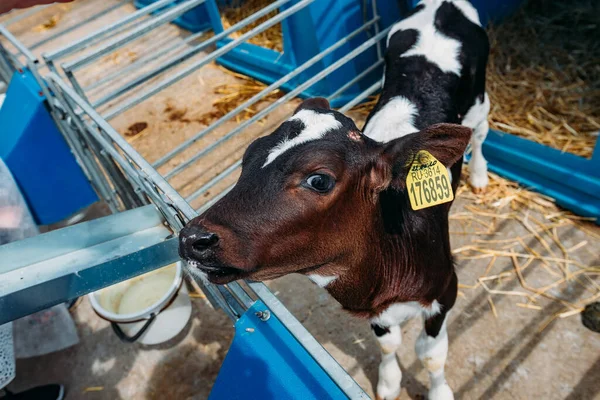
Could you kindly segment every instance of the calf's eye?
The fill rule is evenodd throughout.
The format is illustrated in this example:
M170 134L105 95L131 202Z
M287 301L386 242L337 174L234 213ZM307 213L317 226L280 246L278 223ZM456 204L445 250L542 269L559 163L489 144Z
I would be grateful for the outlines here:
M326 193L332 190L335 184L335 179L329 175L325 174L313 174L307 178L305 182L305 186L317 192L322 193Z

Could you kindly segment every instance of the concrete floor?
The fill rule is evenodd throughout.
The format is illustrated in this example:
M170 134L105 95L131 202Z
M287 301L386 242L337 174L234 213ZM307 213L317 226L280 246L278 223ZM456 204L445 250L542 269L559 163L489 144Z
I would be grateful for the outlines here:
M582 327L579 316L556 319L546 326L554 314L565 309L559 302L541 301L542 310L534 310L516 306L523 298L504 295L490 295L497 314L491 311L489 296L481 287L470 289L464 287L449 322L450 347L447 374L448 381L459 399L600 399L600 335ZM118 340L107 322L95 316L86 298L73 312L81 340L79 345L64 351L17 362L17 379L9 386L16 391L43 383L60 382L66 385L69 399L202 399L207 397L232 338L232 322L221 312L212 310L202 298L194 298L192 320L177 338L159 346L125 345ZM376 383L379 351L368 324L345 314L326 292L301 276L289 276L267 283L293 313L371 396ZM110 122L123 134L133 122L148 122L148 133L131 143L151 162L201 129L202 125L195 117L209 110L214 96L211 89L218 84L235 82L234 78L211 65ZM248 141L271 126L295 105L292 101L283 110L269 118L264 125L254 126L229 145L200 161L170 183L185 195L210 179L240 155ZM402 398L421 399L427 392L427 375L413 353L414 342L420 330L420 321L411 321L403 328L404 344L398 354L404 374ZM582 229L572 224L559 228L558 235L566 248L587 240L587 244L570 255L587 266L600 264L600 229L588 224ZM453 248L469 245L480 239L509 238L528 234L523 225L514 220L496 221L495 229L485 236L478 232L476 225L465 225L463 220L453 218L451 225ZM466 259L457 257L457 265L460 281L463 285L473 285L479 277L513 270L509 258L499 258L490 271L486 271L489 259ZM590 296L589 290L576 283L564 283L551 294L574 303ZM536 263L523 273L531 286L539 287L549 283L547 271ZM235 122L230 122L186 152L185 157L231 129ZM39 33L20 22L21 34L28 45L49 32ZM493 289L523 291L515 278L497 281ZM469 197L457 199L452 214L461 216L473 202ZM186 120L170 118L167 109L186 110ZM116 18L132 11L133 7L127 6L114 12ZM181 162L182 158L176 158L165 166L166 171ZM533 239L526 244L541 252L540 244ZM93 83L93 68L81 78ZM180 37L170 26L162 34ZM84 1L88 13L92 3L101 4L99 0ZM74 11L65 14L61 21L71 21ZM49 12L35 24L43 22L53 12ZM72 35L60 39L61 43L73 39ZM94 22L95 29L103 24L101 19ZM113 64L126 62L107 58ZM544 218L531 211L531 217ZM100 75L104 67L96 65ZM211 191L218 192L220 185Z

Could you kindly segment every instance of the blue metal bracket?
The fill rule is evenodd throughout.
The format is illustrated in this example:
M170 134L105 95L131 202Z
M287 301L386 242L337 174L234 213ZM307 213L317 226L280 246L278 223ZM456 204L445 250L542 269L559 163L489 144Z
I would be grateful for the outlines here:
M210 394L209 400L232 400L236 399L251 400L267 400L272 399L303 400L348 399L346 395L268 308L259 300L235 323L235 336ZM368 398L363 391L361 398Z
M169 264L179 260L177 249L177 239L165 225L161 214L154 206L149 205L32 237L0 246L0 325L32 313L75 298Z
M557 204L571 210L579 215L596 218L596 223L600 225L600 144L598 143L591 159L587 159L567 153L506 133L490 130L483 146L484 155L488 162L489 169L509 179L519 182L525 186L555 199Z

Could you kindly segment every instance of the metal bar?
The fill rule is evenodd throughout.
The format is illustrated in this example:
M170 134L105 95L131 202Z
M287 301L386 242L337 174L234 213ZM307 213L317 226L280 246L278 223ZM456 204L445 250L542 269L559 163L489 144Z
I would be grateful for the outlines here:
M127 186L121 182L122 176L116 175L114 167L104 154L101 154L96 142L91 140L83 134L88 131L92 136L94 134L93 129L89 127L85 120L75 115L75 106L63 95L63 91L54 89L54 94L61 103L65 110L71 117L71 119L78 129L82 139L86 140L87 145L96 155L95 159L102 167L104 171L112 181L116 191L125 206L133 207L136 203L131 200L127 191ZM99 140L101 146L105 147L105 151L110 152L117 151L100 137L96 140ZM111 189L109 193L114 204L118 204L115 194ZM131 168L125 164L124 168ZM103 179L101 172L100 179ZM129 173L133 172L131 169Z
M14 69L11 63L6 54L8 52L0 42L0 78L8 84L10 81L14 72Z
M58 126L70 147L73 151L79 163L82 167L89 179L101 198L107 203L112 213L115 213L119 211L118 203L114 197L111 189L102 175L98 166L88 146L82 144L72 129L66 121L55 118Z
M233 173L241 164L243 160L240 159L223 171L218 174L207 183L201 187L185 199L187 202L191 202L206 192L219 182L229 175Z
M234 129L211 144L198 152L188 160L177 167L166 175L168 179L212 150L224 142L237 135L249 126L262 118L281 105L302 92L334 71L369 48L379 40L384 37L391 28L390 27L368 40L358 47L314 76L268 106L249 119L240 124Z
M85 102L66 84L55 73L51 73L47 76L80 107L84 113L88 115L99 128L103 130L108 137L119 147L124 151L127 155L140 169L173 203L183 214L186 218L191 219L197 215L196 211L167 183L157 171L155 171L147 161L133 149L129 143L89 105Z
M1 25L7 26L11 24L15 23L30 16L35 14L40 11L50 6L50 4L46 4L48 5L43 5L30 8L32 9L27 10L22 13L15 16L4 21L5 22Z
M86 92L92 90L113 79L130 71L151 60L154 60L200 37L206 33L206 31L201 31L189 36L182 41L175 44L174 46L168 47L160 46L163 48L158 53L152 52L136 60L122 69L114 72L95 82L83 88Z
M232 185L223 190L223 191L214 197L198 209L198 213L201 214L207 210L211 207L217 202L231 191L235 185L236 184L232 184Z
M87 249L83 249L72 254L57 259L50 263L43 263L27 267L26 271L16 271L2 276L2 283L10 285L7 290L0 290L0 323L4 323L73 299L175 262L179 260L177 250L178 238L167 239L165 235L169 232L164 226L146 230L125 238L119 239ZM25 238L23 245L28 244Z
M289 311L271 292L263 283L253 282L249 282L248 285L296 339L350 399L370 399L362 389L339 364Z
M361 93L353 99L340 108L339 109L340 112L345 112L349 110L353 107L361 102L369 96L381 89L383 80L381 79L375 83Z
M57 38L91 22L121 7L129 2L129 0L124 0L119 3L108 8L98 13L93 15L85 20L77 23L72 26L65 29L41 40L35 43L27 46L32 50L37 48Z
M254 301L248 294L240 285L238 282L233 282L228 284L227 285L228 289L235 295L246 309L250 308L254 303Z
M373 18L377 18L379 15L378 13L376 0L371 0L371 4L372 8ZM382 60L383 59L382 52L382 47L380 42L377 42L376 47L377 45L377 50L378 60ZM379 32L379 26L375 24L374 29L376 36Z
M37 57L26 47L7 29L2 25L0 25L0 34L6 37L7 40L22 54L29 60L33 62L37 62Z
M161 0L142 8L122 19L82 38L73 42L67 46L45 54L42 56L47 60L55 60L63 57L70 53L84 48L92 44L101 39L102 35L115 32L119 28L143 16L151 13L169 4L173 3L174 0Z
M75 71L86 65L87 65L113 50L120 47L129 42L158 27L171 21L180 15L205 2L207 0L190 0L185 2L181 3L155 18L149 20L141 24L126 35L115 39L93 52L85 55L77 59L62 65L63 70Z
M195 47L190 49L152 70L138 77L112 92L99 99L92 104L95 109L122 95L128 91L157 76L166 70L176 65L198 53L213 44L226 37L230 34L246 26L291 0L280 0L262 9L224 31L216 35ZM210 54L208 62L216 58Z
M316 0L302 0L285 11L259 25L248 32L212 53L211 55L200 60L182 70L136 97L118 108L106 114L104 117L108 120L140 103L167 87L182 79L197 69L205 65L224 54L233 48L238 46L251 37L267 29L294 13L307 6Z
M384 63L384 59L378 61L374 64L363 71L341 87L328 97L328 100L332 100L348 89L367 75L380 66Z
M244 314L245 310L235 297L231 293L227 288L221 285L217 285L216 287L223 297L228 307L231 311L235 318L234 320L236 320Z
M225 115L197 134L182 143L155 162L153 165L156 169L163 165L175 156L203 137L207 134L252 105L258 102L269 93L278 88L314 65L331 53L348 42L350 39L366 29L378 20L373 19L344 38L335 43L320 53L316 55L298 67L293 71L278 80L254 96ZM179 165L169 172L165 177L169 179L198 159L195 157Z
M70 82L77 93L87 102L89 102L89 99L88 99L79 83L75 77L72 71L68 70L64 70L65 75Z

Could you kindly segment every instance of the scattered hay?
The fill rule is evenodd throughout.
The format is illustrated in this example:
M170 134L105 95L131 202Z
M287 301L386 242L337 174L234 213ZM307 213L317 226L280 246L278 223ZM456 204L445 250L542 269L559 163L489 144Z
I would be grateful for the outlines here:
M227 29L244 19L259 11L273 2L273 0L232 0L229 4L220 8L221 17L224 29ZM278 23L248 40L248 42L256 45L274 50L279 52L283 52L283 37L281 23ZM230 37L236 38L249 31L278 14L278 10L274 10L256 21L233 33Z
M487 85L492 107L490 115L491 128L514 134L551 147L585 157L591 157L600 129L600 45L596 37L600 23L600 3L594 0L577 0L570 2L555 0L529 0L515 15L498 25L489 28L491 51L488 68Z
M451 235L466 234L475 236L471 244L452 250L458 260L489 259L486 269L474 285L461 284L459 288L471 290L481 288L491 295L513 296L519 301L515 303L518 307L539 311L549 304L558 303L563 307L539 328L544 329L556 318L564 318L581 313L587 305L600 299L600 284L597 278L600 274L600 265L585 265L573 257L574 252L589 245L587 239L568 248L561 242L561 230L566 231L575 227L595 239L600 239L597 228L588 223L589 218L579 217L558 208L550 198L527 190L490 172L490 184L483 194L473 194L468 184L468 171L465 167L463 171L465 177L457 192L457 198L467 199L471 204L464 207L464 211L451 213L450 219L460 222L465 229L461 231L451 231ZM512 221L523 226L530 233L512 238L494 238L500 231L499 226L507 221ZM526 279L523 273L528 267L547 275L543 278L551 283L535 288ZM503 259L511 263L512 270L489 275L496 262ZM494 288L497 284L509 280L517 280L521 290L499 290ZM570 298L566 294L570 285L578 285L582 290L582 298ZM489 303L496 318L494 303ZM536 245L526 244L532 240ZM533 247L544 249L537 251Z
M243 75L221 68L226 73L234 76L240 80L240 83L226 84L218 86L213 89L214 93L222 96L213 102L213 106L214 110L200 116L197 121L203 124L208 125L214 121L222 117L259 93L267 87L265 84ZM263 102L273 102L279 98L284 94L278 89L271 92L260 101L247 108L236 116L236 123L249 119L258 113Z

